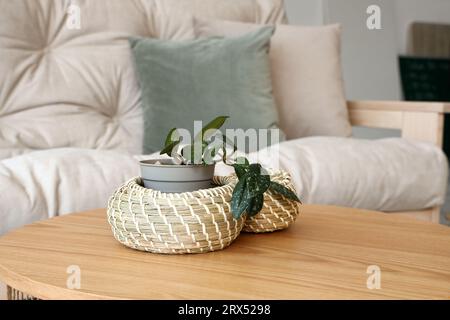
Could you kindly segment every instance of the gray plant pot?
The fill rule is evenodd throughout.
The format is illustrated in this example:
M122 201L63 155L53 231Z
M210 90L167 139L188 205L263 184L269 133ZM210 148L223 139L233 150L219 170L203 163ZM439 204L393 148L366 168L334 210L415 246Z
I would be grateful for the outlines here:
M172 160L168 159L153 159L153 160L140 161L141 171L141 175L144 183L144 187L169 193L190 192L201 189L211 188L215 165L180 165L174 164Z

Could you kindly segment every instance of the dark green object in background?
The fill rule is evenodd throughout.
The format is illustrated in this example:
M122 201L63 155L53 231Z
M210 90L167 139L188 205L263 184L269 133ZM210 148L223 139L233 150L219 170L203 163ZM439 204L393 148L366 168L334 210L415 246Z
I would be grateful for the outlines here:
M401 56L399 60L404 99L407 101L425 101L450 102L450 59L440 58L433 58L411 57ZM443 146L445 153L450 157L450 115L445 115L444 141Z
M450 101L450 59L427 58L409 57L400 57L400 66L403 92L405 100L410 101Z

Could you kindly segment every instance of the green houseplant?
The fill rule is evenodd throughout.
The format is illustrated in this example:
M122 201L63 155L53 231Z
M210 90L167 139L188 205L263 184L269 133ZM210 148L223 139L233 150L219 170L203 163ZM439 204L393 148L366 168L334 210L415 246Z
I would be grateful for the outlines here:
M218 131L229 117L222 116L214 119L200 130L192 139L181 134L181 129L175 128L170 130L165 141L164 146L160 154L170 156L167 158L141 161L141 173L145 188L155 189L164 192L188 192L211 187L216 162L227 157L227 147L232 147L234 153L236 150L226 139L218 141L217 136ZM223 155L219 158L219 154Z
M215 163L220 160L234 168L238 181L233 191L231 205L233 216L237 219L246 213L250 217L259 213L263 209L265 191L270 190L287 198L301 203L296 194L284 186L271 180L270 175L259 163L250 164L246 157L233 157L237 150L233 141L229 141L225 136L220 136L219 141L216 134L229 117L221 116L208 123L188 144L182 145L183 139L178 133L178 128L171 129L165 141L164 147L160 153L162 155L168 155L171 159L151 163L147 161L141 162L144 182L153 179L157 181L156 188L162 191L169 190L178 190L170 192L192 191L210 185L214 174ZM188 176L191 181L180 182L180 175ZM147 169L156 166L156 170L152 171ZM161 184L163 178L167 183ZM155 175L159 180L154 179ZM228 153L228 149L233 150Z
M246 212L249 217L255 216L262 210L264 202L264 195L266 191L271 190L271 191L282 195L287 198L302 203L294 192L282 185L276 182L271 180L270 176L262 166L258 163L250 164L246 158L240 158L233 165L238 181L234 189L232 197L231 208L233 215L236 219Z

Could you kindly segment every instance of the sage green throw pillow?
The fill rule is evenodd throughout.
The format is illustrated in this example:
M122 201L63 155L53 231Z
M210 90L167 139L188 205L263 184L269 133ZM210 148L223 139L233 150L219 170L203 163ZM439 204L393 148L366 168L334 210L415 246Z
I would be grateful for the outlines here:
M279 122L272 92L269 56L270 39L274 31L274 27L266 26L256 31L237 38L212 38L184 41L173 41L145 38L131 38L130 42L135 60L135 65L141 86L145 128L144 149L145 153L152 153L162 149L167 132L173 127L189 129L192 133L194 121L201 120L205 124L217 116L230 116L226 128L259 129L266 129Z

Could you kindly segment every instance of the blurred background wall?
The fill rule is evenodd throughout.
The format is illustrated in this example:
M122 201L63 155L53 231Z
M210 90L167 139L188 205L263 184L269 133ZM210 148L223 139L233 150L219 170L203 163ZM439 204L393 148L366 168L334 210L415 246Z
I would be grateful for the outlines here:
M343 68L347 99L401 100L403 98L398 63L398 56L406 53L409 26L413 21L450 23L450 0L285 0L289 20L291 24L316 25L335 23L340 23L343 28L342 50ZM370 5L378 5L381 10L381 30L369 30L366 25L366 21L369 15L365 12ZM400 134L394 130L387 130L354 128L354 135L361 138L378 138Z

